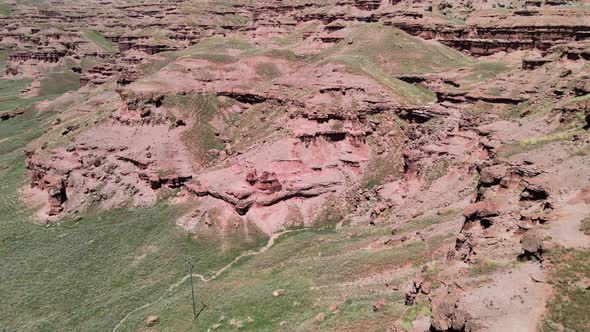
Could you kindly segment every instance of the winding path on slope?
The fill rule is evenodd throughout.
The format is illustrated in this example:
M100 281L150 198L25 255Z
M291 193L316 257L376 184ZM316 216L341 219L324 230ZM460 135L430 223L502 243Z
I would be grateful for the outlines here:
M265 252L273 246L276 240L281 236L288 233L295 232L301 230L285 230L271 236L265 246L255 251L248 251L241 254L235 258L229 263L218 270L209 278L197 273L193 273L192 276L198 278L205 283L215 279L228 269L234 264L242 258L245 257L257 255ZM147 303L136 308L127 313L113 328L111 332L116 332L132 314L150 306L155 304L160 301L182 284L190 277L190 275L186 275L174 284L170 285L166 291L159 297L155 300Z

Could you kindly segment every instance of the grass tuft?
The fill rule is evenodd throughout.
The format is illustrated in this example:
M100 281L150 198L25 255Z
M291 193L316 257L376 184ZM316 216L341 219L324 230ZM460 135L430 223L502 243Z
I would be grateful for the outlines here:
M590 317L587 312L590 312L590 293L587 288L590 281L590 251L584 250L563 249L557 250L552 254L548 256L548 260L554 265L554 271L550 282L556 290L554 298L546 305L547 311L541 330L542 332L556 331L586 331L590 330Z

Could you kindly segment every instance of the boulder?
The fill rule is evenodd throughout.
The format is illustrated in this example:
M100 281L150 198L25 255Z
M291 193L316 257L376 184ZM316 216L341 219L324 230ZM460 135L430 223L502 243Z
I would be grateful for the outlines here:
M465 218L470 220L475 219L491 217L498 216L499 214L498 209L495 203L486 201L481 201L470 205L464 210L463 214Z
M467 319L468 321L469 315L465 311L458 308L460 294L458 290L454 290L450 292L442 292L440 293L432 299L430 308L431 310L431 331L460 331L464 329Z
M430 331L431 323L430 318L427 316L420 316L412 322L412 327L410 331L413 332L428 332Z
M146 320L146 324L151 327L152 326L156 324L159 320L159 317L155 315L149 315Z
M63 208L62 204L67 200L66 189L66 179L62 176L55 174L47 175L43 178L42 189L46 189L49 196L48 202L49 208L47 212L49 216L53 216L58 214L62 212Z
M407 305L411 305L415 304L416 300L416 296L419 294L424 282L423 278L419 277L415 279L407 286L405 294L405 304Z
M387 304L387 300L383 299L377 301L372 304L372 310L375 312L381 311L385 306Z
M334 312L338 311L339 305L338 303L334 303L329 306L329 310L330 312Z
M326 318L326 314L322 312L323 313L318 314L315 318L315 321L318 322L323 322Z
M542 252L542 247L544 239L543 235L540 231L536 230L528 230L523 236L521 240L521 246L525 253L526 254L531 254L535 255Z
M545 185L541 180L537 178L529 179L523 181L524 188L520 196L520 200L543 200L549 198L549 192Z
M507 167L503 165L493 165L495 166L486 167L480 171L480 183L487 186L495 185L500 183L505 176L507 171Z

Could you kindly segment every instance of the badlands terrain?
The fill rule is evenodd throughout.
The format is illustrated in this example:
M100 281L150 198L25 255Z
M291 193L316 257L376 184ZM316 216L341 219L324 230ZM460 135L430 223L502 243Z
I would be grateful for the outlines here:
M590 2L582 0L443 0L0 0L0 331L590 331Z

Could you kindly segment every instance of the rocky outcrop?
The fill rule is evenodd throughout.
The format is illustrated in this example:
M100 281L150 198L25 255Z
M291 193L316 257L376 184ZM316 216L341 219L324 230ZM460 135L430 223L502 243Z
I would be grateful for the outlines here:
M534 229L535 230L530 230L525 233L522 238L520 243L524 252L524 257L534 257L540 260L542 259L542 255L544 250L544 243L545 237L540 230Z
M553 44L551 41L537 41L533 39L513 40L491 39L477 38L465 39L439 39L439 42L448 46L454 48L464 51L474 56L485 56L500 52L509 52L521 50L527 50L536 49L546 53Z
M44 62L56 63L67 54L65 48L58 46L51 46L47 47L29 50L15 51L8 55L7 60L13 62L22 62L32 60Z
M80 75L80 85L81 87L85 86L90 83L97 85L103 84L109 80L109 78L117 73L117 70L114 65L110 64L103 64L91 68Z
M309 0L285 1L263 0L250 2L216 2L117 3L89 1L70 11L59 11L63 3L53 1L54 10L16 4L14 15L0 18L2 44L11 49L5 74L18 79L29 74L37 80L25 91L31 96L43 76L35 75L42 70L80 74L81 90L39 103L39 124L46 125L45 116L59 117L35 143L26 161L33 190L23 192L47 200L49 221L88 207L110 208L151 206L163 198L170 204L180 202L194 211L176 220L196 241L220 231L225 251L233 227L271 235L288 228L329 225L348 238L328 236L327 242L348 240L354 254L342 266L353 269L339 285L370 288L374 320L385 320L398 301L401 284L411 280L401 292L415 331L475 331L488 328L490 318L501 313L490 301L520 305L510 297L527 282L507 282L511 295L494 294L497 280L513 271L516 257L530 259L519 266L547 267L547 231L566 205L575 204L571 188L588 187L585 167L590 119L587 70L589 29L583 6L553 6L557 1L528 2L532 8L523 7L522 2L490 1ZM329 315L315 312L317 329L329 328ZM32 20L40 27L59 26L61 30L30 28L24 20ZM464 56L440 44L477 56L492 56L483 60ZM343 301L330 306L331 313L347 309ZM576 223L586 206L571 208ZM2 120L12 119L20 110L0 114ZM383 265L380 261L393 252L396 258ZM367 264L357 276L357 264ZM373 36L388 38L374 44ZM357 235L358 225L369 225Z
M146 37L139 35L128 34L117 39L117 43L118 47L121 52L125 52L131 50L142 52L144 52L149 55L155 54L168 51L173 51L179 48L169 43L165 43L159 42L151 38Z
M58 174L51 174L43 177L39 189L47 191L49 197L48 202L49 208L47 213L50 217L58 214L62 212L63 208L62 204L67 200L66 189L66 184L65 186L66 179L62 176Z
M140 78L140 73L136 70L132 68L126 68L121 71L116 83L122 86L127 85L136 81Z
M467 221L478 220L482 222L486 222L486 217L487 218L495 217L499 215L498 210L496 206L493 202L487 202L481 201L476 203L471 204L468 208L463 211L463 214Z
M590 50L586 45L582 44L569 44L563 48L563 57L569 60L575 60L573 61L582 60L586 60L586 61L590 60Z
M187 182L192 179L192 175L189 174L185 175L180 175L175 173L171 174L158 174L158 172L150 171L152 172L139 173L139 178L149 183L150 187L155 190L159 189L165 186L172 189L180 188Z
M430 311L431 309L431 326L430 331L475 331L474 326L470 326L469 321L470 317L468 313L461 309L459 309L459 302L460 290L455 288L447 292L441 292L431 300Z
M246 176L246 180L251 186L255 187L259 190L266 192L273 193L280 192L283 188L280 182L277 178L276 174L271 172L263 171L259 177L256 170L251 170L253 171L248 172Z
M477 93L471 93L459 91L449 91L442 89L435 92L439 102L464 103L471 103L484 102L492 104L501 104L516 105L526 100L525 98L521 97L501 96L497 96L485 94Z
M522 68L525 70L533 70L542 66L548 63L552 62L552 60L548 59L524 59L522 62Z
M307 184L303 184L295 187L285 187L284 189L275 177L267 172L262 177L264 182L260 181L260 178L256 178L250 189L233 191L231 190L219 191L211 187L204 188L197 184L189 183L185 185L188 191L198 196L210 196L224 201L232 205L236 212L240 215L245 215L253 205L266 206L271 206L285 200L297 197L315 197L327 193L334 192L336 187L342 184L338 182L323 182ZM254 180L249 176L246 181L250 180Z
M57 215L63 211L63 203L67 201L66 184L70 172L66 169L57 169L43 161L36 158L29 151L26 163L26 167L29 173L31 188L37 188L48 193L48 203L47 215L52 216Z
M61 213L84 208L90 204L107 207L118 206L131 202L138 205L153 204L157 198L159 191L180 188L193 177L192 170L185 154L174 152L183 149L179 142L175 128L171 128L167 125L153 125L144 128L140 126L133 128L119 125L115 127L104 125L97 128L80 130L79 128L66 131L64 135L72 141L68 146L49 149L45 148L28 152L26 163L32 187L38 189L48 195L49 209L45 212L51 217ZM53 131L59 131L61 126L72 127L55 121Z
M405 293L405 305L414 305L417 301L421 300L420 296L429 295L431 288L431 282L425 281L423 277L418 277L411 282L407 287Z
M478 190L473 203L466 208L463 212L465 220L462 230L456 240L456 249L460 254L460 258L467 262L471 262L485 246L485 239L500 237L503 232L514 232L519 238L529 229L540 223L544 223L551 219L552 204L549 199L550 194L545 187L542 180L538 177L539 173L524 165L491 164L478 168L479 174ZM520 221L514 219L511 215L520 215ZM514 192L521 192L517 197ZM536 203L529 205L528 201Z
M469 318L466 313L457 308L458 304L459 291L457 289L446 294L442 292L432 299L430 306L431 316L431 331L465 331L465 321Z
M359 9L364 10L370 11L378 9L381 5L382 0L354 0L354 6Z
M1 112L0 113L0 121L3 121L8 120L20 115L24 114L24 110L20 109L17 109L13 111Z
M584 25L550 25L544 26L540 25L484 26L477 25L467 26L434 25L427 23L418 23L403 21L390 21L384 23L392 25L405 31L410 34L428 39L434 39L446 45L469 53L475 56L484 56L503 51L508 52L520 50L530 50L535 49L544 53L548 53L551 47L555 44L587 39L590 35L590 26Z

